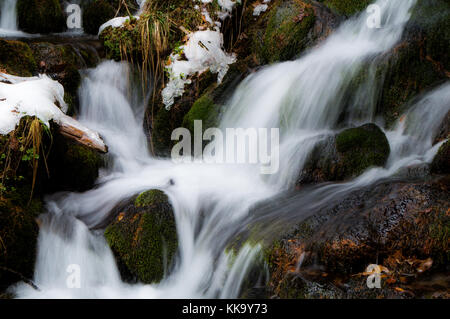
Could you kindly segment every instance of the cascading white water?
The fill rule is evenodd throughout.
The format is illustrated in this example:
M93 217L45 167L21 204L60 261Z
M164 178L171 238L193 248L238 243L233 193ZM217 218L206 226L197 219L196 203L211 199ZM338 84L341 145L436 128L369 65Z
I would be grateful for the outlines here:
M157 159L149 157L142 129L142 106L146 103L130 99L135 95L128 79L129 70L126 64L106 61L87 73L80 90L81 104L80 120L101 132L110 148L110 154L113 165L103 172L97 188L82 194L73 193L48 200L48 213L43 217L38 244L38 253L34 281L42 291L36 291L23 283L13 288L19 297L56 298L165 298L238 297L242 281L255 258L259 256L259 245L244 245L234 259L224 251L254 204L278 194L291 186L310 148L319 140L334 131L339 115L344 108L342 95L362 64L391 49L400 38L415 0L390 1L378 0L384 22L381 29L369 29L364 14L345 23L321 45L296 61L282 63L268 67L246 79L237 89L222 120L221 127L266 128L281 127L280 172L268 178L260 176L258 167L251 165L235 165L191 163L175 164L169 160ZM129 285L122 282L111 253L99 231L90 231L89 228L100 224L118 202L138 193L153 188L161 189L167 193L174 208L179 240L179 251L175 263L161 283L153 285ZM438 147L432 147L430 134L439 124L437 113L443 116L449 109L448 101L449 87L448 83L420 101L394 131L387 133L392 151L387 167L370 169L354 181L321 187L320 192L327 190L328 198L394 174L402 167L415 163L429 162ZM348 117L355 123L373 120L373 109L359 107L363 101L365 82L355 96ZM82 284L80 289L69 289L66 284L66 268L72 264L80 265ZM415 124L413 118L425 110L434 109L428 120ZM375 95L369 94L365 105L373 105ZM318 200L317 204L328 201L326 196Z
M0 29L2 29L12 31L16 31L18 30L17 21L17 14L16 10L17 0L3 0L1 1L0 12Z

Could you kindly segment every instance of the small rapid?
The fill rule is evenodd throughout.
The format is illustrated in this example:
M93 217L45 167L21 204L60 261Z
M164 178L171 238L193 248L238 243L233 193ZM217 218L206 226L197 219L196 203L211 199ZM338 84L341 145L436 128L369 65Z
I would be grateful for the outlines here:
M242 284L255 261L261 258L261 245L246 243L234 256L227 252L227 247L236 236L264 218L281 218L282 211L272 211L268 217L252 209L255 205L291 189L310 150L322 139L339 131L338 122L341 113L347 109L346 126L375 121L375 78L370 76L354 93L350 104L344 101L344 93L348 91L352 79L365 67L371 70L376 66L378 56L390 50L400 40L415 0L389 1L378 0L384 22L382 29L368 28L364 14L349 20L318 47L311 50L297 60L266 67L244 80L230 99L220 125L221 128L267 128L280 127L280 170L276 175L262 176L257 165L240 165L193 163L176 164L167 159L155 158L150 155L142 127L144 111L148 96L137 89L140 85L133 81L133 73L128 64L108 61L86 72L80 91L80 122L100 132L109 146L109 164L101 173L97 187L84 193L55 194L47 199L48 214L42 215L34 280L40 292L22 283L12 288L19 298L238 298ZM161 189L168 195L174 209L179 243L178 252L173 265L168 265L165 278L157 285L129 284L122 282L116 263L99 227L118 203L149 189ZM442 119L450 109L450 84L446 83L419 99L391 130L385 129L391 148L391 155L385 168L371 168L355 179L345 183L321 185L304 196L301 211L312 211L356 189L398 174L404 167L430 162L440 144L433 146L432 139ZM67 267L74 264L80 266L82 278L81 289L67 288Z

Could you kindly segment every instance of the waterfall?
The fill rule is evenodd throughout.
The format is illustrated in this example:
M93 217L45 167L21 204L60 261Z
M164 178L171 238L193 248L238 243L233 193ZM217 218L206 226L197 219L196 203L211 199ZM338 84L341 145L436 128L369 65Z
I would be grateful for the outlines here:
M47 203L48 213L42 216L34 281L42 290L37 292L23 283L12 288L19 297L30 298L228 298L238 297L242 282L255 259L259 258L261 246L257 244L244 244L235 257L226 253L227 246L240 231L246 229L252 221L281 216L281 211L274 211L264 217L264 212L249 212L254 205L277 195L290 188L310 149L323 137L336 132L339 113L348 107L348 124L356 124L374 120L374 111L370 106L374 105L377 94L371 91L375 81L372 76L355 91L351 105L344 103L344 93L363 65L376 66L376 57L390 50L400 39L415 0L390 1L378 0L384 22L381 29L372 29L367 26L365 13L348 21L318 47L313 49L297 60L269 66L250 76L240 84L227 106L227 110L220 124L221 128L280 127L280 172L265 178L254 165L238 165L187 163L176 164L166 159L153 158L148 153L141 127L146 96L133 91L129 68L126 64L108 61L86 72L80 91L81 110L80 121L100 132L110 147L110 166L101 174L98 187L84 193L61 194L49 199ZM179 241L178 255L169 273L159 284L148 285L138 284L131 285L122 282L112 255L100 231L92 229L101 224L117 203L143 191L156 188L165 191L173 205ZM325 205L333 198L338 198L353 190L398 173L401 168L413 164L430 162L439 145L432 147L431 134L438 126L439 113L442 119L448 110L449 84L445 84L417 102L392 131L386 130L392 151L386 168L371 168L354 180L344 183L320 186L303 197L297 209L306 212ZM72 264L80 265L83 281L80 289L69 289L66 284L66 268ZM418 123L416 117L428 119ZM362 101L368 108L361 108Z
M10 30L13 31L17 31L17 14L16 10L17 0L3 0L2 3L0 11L0 29Z
M10 31L16 31L18 30L17 23L17 14L16 10L17 0L2 0L0 10L0 30L2 29Z

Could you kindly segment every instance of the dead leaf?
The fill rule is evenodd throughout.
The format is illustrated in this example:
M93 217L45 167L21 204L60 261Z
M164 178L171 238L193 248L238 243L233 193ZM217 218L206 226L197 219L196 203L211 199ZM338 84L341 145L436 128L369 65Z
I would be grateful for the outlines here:
M430 258L427 259L421 262L419 266L417 267L417 271L420 273L422 273L431 268L432 264L433 264L433 260Z

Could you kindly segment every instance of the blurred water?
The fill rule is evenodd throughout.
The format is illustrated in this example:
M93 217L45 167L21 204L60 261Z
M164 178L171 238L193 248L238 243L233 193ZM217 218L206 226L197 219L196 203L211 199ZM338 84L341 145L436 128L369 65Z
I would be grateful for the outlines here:
M80 121L101 133L110 149L110 165L102 174L97 187L85 193L61 194L48 201L48 212L42 219L34 281L42 290L37 291L24 284L13 287L18 296L28 298L233 298L239 296L242 283L255 260L261 257L259 244L244 244L234 257L226 252L226 247L240 231L248 230L252 221L269 217L275 219L282 210L273 210L265 217L263 211L249 219L249 210L257 204L275 196L292 187L306 157L315 144L328 135L337 132L338 118L345 108L349 125L374 121L373 99L376 95L371 92L372 77L360 85L350 106L344 102L344 94L364 62L376 63L376 57L391 49L400 39L414 0L390 1L379 0L384 24L380 30L367 28L365 14L347 21L323 43L297 60L267 67L249 77L240 84L229 103L220 128L281 127L280 172L271 176L261 176L257 165L238 165L191 163L174 164L171 160L150 157L142 127L143 113L146 102L145 94L137 93L139 85L130 80L131 72L127 64L108 61L87 72L80 90L81 110ZM140 284L130 285L121 281L115 262L100 230L92 230L101 224L119 202L143 191L157 188L167 193L174 209L180 246L176 259L166 276L159 284L147 285ZM441 120L450 109L449 100L450 84L444 84L417 102L395 127L392 131L386 131L392 151L386 168L371 168L354 180L345 183L324 185L313 189L297 202L297 210L313 210L352 191L386 177L394 176L402 167L431 161L439 145L432 146L432 138ZM67 288L67 266L73 264L80 265L82 280L81 289ZM361 108L361 102L365 95L368 108Z

